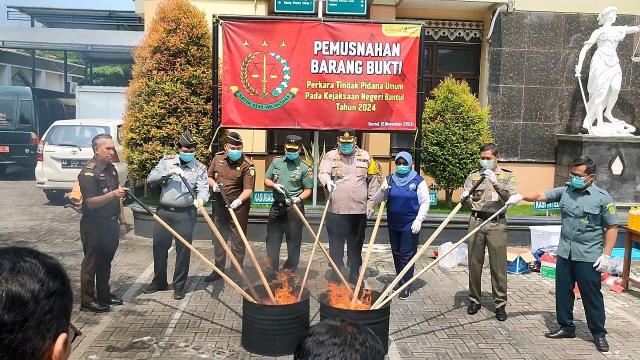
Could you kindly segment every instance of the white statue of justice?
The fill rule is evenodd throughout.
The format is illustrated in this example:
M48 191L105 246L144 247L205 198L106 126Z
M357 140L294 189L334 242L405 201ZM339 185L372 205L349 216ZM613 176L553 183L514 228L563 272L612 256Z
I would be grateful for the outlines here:
M632 136L637 128L613 116L612 112L617 101L621 89L622 79L622 72L616 50L619 42L623 40L626 35L640 32L640 26L614 26L617 17L618 9L614 6L607 6L598 16L598 22L601 27L595 30L584 44L580 52L578 62L575 68L575 75L578 79L580 88L587 113L583 122L582 127L587 130L590 135L603 136ZM594 44L598 46L591 59L587 88L589 95L588 102L585 96L581 79L581 70L586 54ZM640 56L636 56L636 52L640 43L640 39L635 47L632 57L634 63L640 62Z

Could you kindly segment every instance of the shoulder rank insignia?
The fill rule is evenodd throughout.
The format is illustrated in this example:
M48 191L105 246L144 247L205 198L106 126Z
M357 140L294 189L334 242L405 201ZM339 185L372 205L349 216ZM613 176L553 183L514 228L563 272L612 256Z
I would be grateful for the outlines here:
M254 166L250 166L249 171L250 176L255 176L255 168Z
M92 161L90 162L86 165L87 170L88 169L94 169L96 165L96 163Z

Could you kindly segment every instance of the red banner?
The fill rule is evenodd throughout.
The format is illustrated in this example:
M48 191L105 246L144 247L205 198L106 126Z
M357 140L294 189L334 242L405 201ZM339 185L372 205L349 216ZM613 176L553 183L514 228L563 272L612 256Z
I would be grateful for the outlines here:
M375 24L298 21L224 21L223 28L222 123L224 127L247 128L280 128L335 129L348 127L360 130L398 130L413 131L416 127L417 76L419 53L420 25L407 24Z

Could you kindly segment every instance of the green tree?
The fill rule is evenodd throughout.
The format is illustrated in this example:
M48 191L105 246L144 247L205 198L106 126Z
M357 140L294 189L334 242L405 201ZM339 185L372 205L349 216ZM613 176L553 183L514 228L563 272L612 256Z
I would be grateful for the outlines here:
M208 163L211 157L208 147L213 135L211 120L212 84L212 73L211 32L205 20L205 15L186 0L170 0L160 5L141 45L134 52L133 72L127 96L128 105L125 114L124 141L129 172L133 179L139 180L144 179L163 155L176 153L175 144L180 134L187 129L191 131L197 143L197 158L204 163Z
M448 76L432 93L432 97L427 100L423 114L422 151L422 171L435 180L435 188L445 190L447 206L451 206L453 191L462 186L467 175L474 169L478 169L478 152L481 144L493 141L488 125L489 117L489 108L483 109L465 81L458 81Z

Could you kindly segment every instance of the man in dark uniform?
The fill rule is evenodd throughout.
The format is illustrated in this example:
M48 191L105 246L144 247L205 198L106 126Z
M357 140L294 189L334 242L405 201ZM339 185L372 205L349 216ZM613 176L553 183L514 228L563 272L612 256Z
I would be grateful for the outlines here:
M230 247L239 264L242 266L245 254L245 247L226 207L220 191L223 189L230 202L230 208L234 210L242 229L246 234L250 204L250 199L255 183L255 168L251 161L243 153L243 140L237 132L230 132L225 139L224 151L216 153L209 168L208 175L208 180L214 194L214 221L224 239L230 241ZM212 240L214 246L215 264L218 269L224 272L226 260L226 252L218 241ZM209 283L221 278L215 271L204 280Z
M561 234L557 252L556 277L556 313L559 329L546 333L545 337L555 339L576 337L573 316L573 310L575 298L574 286L577 281L584 308L588 327L592 334L596 348L602 352L609 352L609 346L606 339L604 299L601 290L601 279L600 272L607 272L610 264L611 253L616 241L618 220L614 200L606 190L597 186L594 182L596 166L591 158L582 156L573 160L569 173L570 177L566 185L549 190L544 193L533 192L513 195L506 204L516 204L522 200L530 201L559 202L562 214Z
M196 144L191 134L187 129L181 136L177 144L179 155L168 155L163 158L150 173L147 180L151 185L161 184L162 190L157 214L179 234L190 243L197 218L197 207L207 202L209 198L209 190L207 182L207 171L206 166L195 159ZM155 224L153 239L154 273L154 278L144 291L147 294L167 289L167 264L168 252L174 236L159 224ZM176 258L173 281L174 300L182 300L185 296L185 286L188 275L190 259L190 250L184 246L182 242L175 240ZM189 184L196 192L198 198L194 199L181 178L186 179Z
M303 201L311 195L313 186L313 172L310 166L300 158L300 150L302 138L296 135L288 135L284 146L285 154L274 159L265 173L264 187L273 189L274 202L270 208L267 226L266 246L268 259L270 263L271 275L279 270L279 258L282 236L286 235L288 258L283 266L284 270L296 271L299 261L303 222L292 207L295 203L304 214L304 205Z
M78 177L82 198L82 215L80 223L80 232L84 256L81 266L81 311L104 312L109 311L111 305L121 305L123 300L110 293L109 283L111 268L111 263L119 243L119 237L124 237L126 230L124 219L122 199L128 189L119 187L118 174L112 162L116 159L115 143L109 134L100 134L93 137L92 144L94 156L81 171Z

